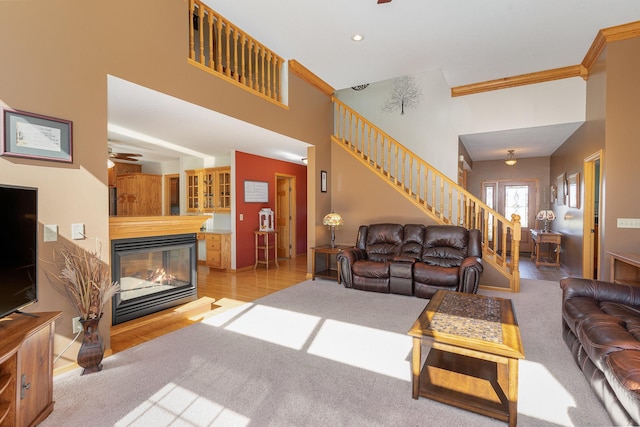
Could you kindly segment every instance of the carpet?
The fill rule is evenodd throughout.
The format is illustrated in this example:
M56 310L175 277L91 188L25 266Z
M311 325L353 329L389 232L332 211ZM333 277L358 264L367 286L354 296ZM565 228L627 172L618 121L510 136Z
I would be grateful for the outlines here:
M81 376L79 369L54 378L54 412L40 425L45 426L443 426L453 425L504 426L503 422L426 399L412 400L410 374L411 340L406 333L428 301L412 297L367 292L344 288L331 281L318 280L305 282L106 358L101 373ZM558 283L523 279L520 294L480 291L481 294L511 298L514 302L526 356L519 366L518 425L523 426L561 425L566 426L610 425L611 421L576 365L561 337L560 301L561 295Z

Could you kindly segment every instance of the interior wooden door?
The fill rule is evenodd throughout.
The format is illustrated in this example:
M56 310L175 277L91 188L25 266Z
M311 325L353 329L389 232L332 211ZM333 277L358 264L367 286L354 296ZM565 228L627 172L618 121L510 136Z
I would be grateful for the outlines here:
M168 174L164 176L164 215L180 215L180 174Z
M583 219L583 277L587 278L600 279L600 250L599 246L600 234L599 224L600 210L601 169L602 151L599 151L584 159L584 189L583 204L584 208Z
M295 176L279 175L276 178L276 227L278 234L278 240L276 245L278 258L290 258L296 253L295 242Z

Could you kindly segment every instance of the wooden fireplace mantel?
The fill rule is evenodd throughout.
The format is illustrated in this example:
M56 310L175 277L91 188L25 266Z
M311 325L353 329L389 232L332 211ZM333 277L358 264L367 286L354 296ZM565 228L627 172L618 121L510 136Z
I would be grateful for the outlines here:
M144 216L140 217L130 216L114 216L110 217L110 239L116 239L142 237L192 233L197 233L200 229L206 220L211 218L211 216L195 215L183 215L181 216Z

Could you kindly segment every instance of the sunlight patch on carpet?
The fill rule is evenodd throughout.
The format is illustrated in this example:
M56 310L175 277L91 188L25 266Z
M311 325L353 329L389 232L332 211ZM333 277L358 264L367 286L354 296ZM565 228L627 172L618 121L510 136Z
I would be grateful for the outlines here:
M228 324L225 328L227 330L297 350L301 349L310 337L320 320L320 317L304 314L298 312L271 307L262 305L255 305L250 310L246 310L242 315L237 317Z
M409 336L329 319L324 322L310 346L308 353L353 366L406 381L411 381L410 354L412 347L412 340Z
M518 412L524 415L550 422L556 425L573 425L570 414L577 411L575 399L544 365L526 360L520 360ZM539 410L544 407L544 411Z
M203 397L191 391L173 383L169 383L132 411L114 425L118 427L143 426L153 426L157 427L166 426L186 425L225 426L231 425L241 427L249 425L250 419Z
M225 307L226 310L218 313L214 316L204 319L201 323L217 327L221 327L246 311L253 307L254 303L245 303L239 306L229 308Z

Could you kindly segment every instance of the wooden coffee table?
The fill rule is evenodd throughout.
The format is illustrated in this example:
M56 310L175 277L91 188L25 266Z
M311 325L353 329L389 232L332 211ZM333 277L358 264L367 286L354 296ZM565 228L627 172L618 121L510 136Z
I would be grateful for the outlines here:
M517 322L511 300L449 291L437 291L407 334L413 337L412 366L412 396L415 400L422 396L508 422L510 426L515 426L517 421L518 361L525 358ZM423 345L429 345L431 349L421 370L422 355L421 350Z

